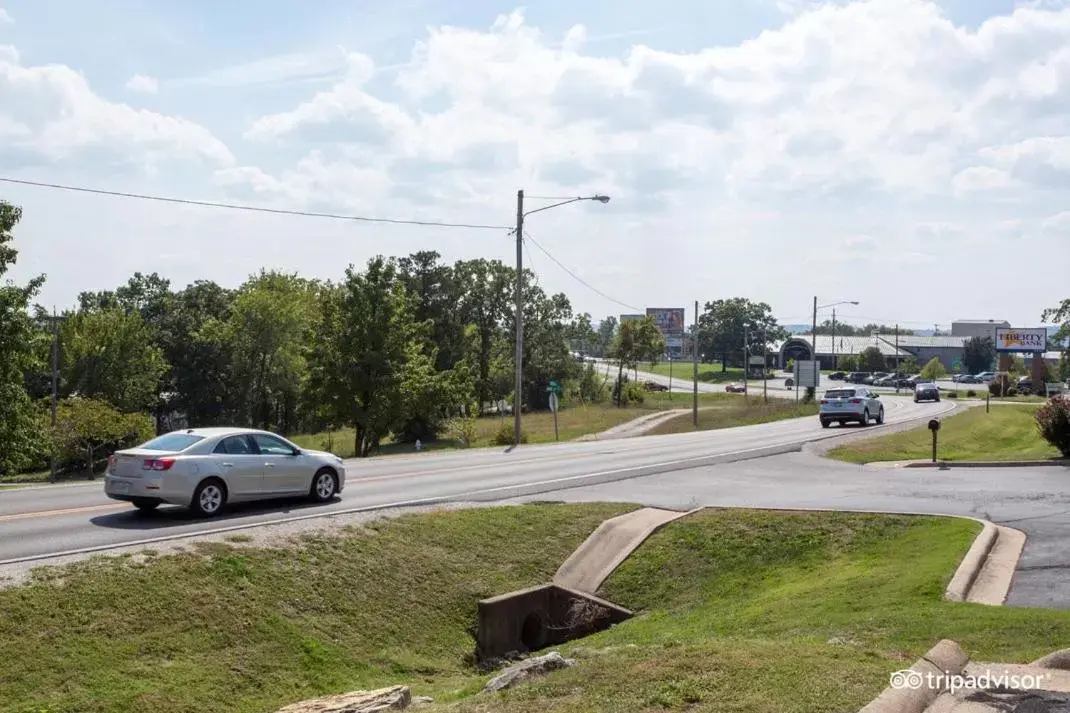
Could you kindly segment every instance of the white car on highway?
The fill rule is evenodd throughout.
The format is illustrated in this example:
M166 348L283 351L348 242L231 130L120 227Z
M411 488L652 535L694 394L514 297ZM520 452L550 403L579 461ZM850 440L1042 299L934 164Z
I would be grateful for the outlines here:
M223 427L192 429L170 432L130 449L119 451L109 457L105 480L105 494L112 499L129 502L142 510L151 510L164 503L188 507L200 516L215 516L229 503L306 495L315 502L328 502L344 489L346 473L342 459L330 453L301 448L279 435L261 430Z
M878 424L884 424L884 407L880 400L878 393L865 386L854 387L831 389L825 392L819 407L819 416L822 427L828 428L832 422L837 422L841 426L850 421L859 423L867 427L872 419Z

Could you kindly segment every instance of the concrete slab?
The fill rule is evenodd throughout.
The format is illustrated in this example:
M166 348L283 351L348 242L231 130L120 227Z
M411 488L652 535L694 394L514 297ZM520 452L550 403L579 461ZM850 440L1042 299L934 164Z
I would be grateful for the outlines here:
M641 544L659 528L694 511L682 511L653 508L643 508L605 521L565 561L554 576L553 583L559 586L591 594L595 593L608 576Z
M1005 526L997 525L995 541L984 560L966 596L967 602L1000 606L1004 604L1011 587L1017 567L1026 543L1026 533Z

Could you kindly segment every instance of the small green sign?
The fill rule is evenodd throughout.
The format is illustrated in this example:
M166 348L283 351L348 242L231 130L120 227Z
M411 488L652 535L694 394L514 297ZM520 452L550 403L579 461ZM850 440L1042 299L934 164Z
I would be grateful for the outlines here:
M547 388L547 392L561 394L562 392L561 386L555 381L550 381Z

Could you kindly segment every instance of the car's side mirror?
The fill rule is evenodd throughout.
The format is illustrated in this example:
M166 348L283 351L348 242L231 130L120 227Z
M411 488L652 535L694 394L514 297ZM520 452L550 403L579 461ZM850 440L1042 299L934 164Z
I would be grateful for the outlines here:
M297 456L302 455L302 451L300 448L296 448L292 450L291 455L293 456Z

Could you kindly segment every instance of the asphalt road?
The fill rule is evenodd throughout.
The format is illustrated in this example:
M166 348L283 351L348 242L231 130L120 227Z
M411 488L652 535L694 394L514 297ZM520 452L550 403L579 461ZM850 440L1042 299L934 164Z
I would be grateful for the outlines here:
M803 453L791 453L754 460L677 471L615 483L541 494L539 500L633 502L670 508L693 508L701 506L867 510L981 517L1026 532L1027 542L1008 599L1007 605L1070 608L1070 472L1070 468L1054 466L1025 468L891 469L874 469L817 458Z
M163 508L147 515L103 495L103 482L0 491L0 565L96 549L145 544L159 540L339 512L451 501L501 500L577 486L620 481L629 478L744 460L797 450L805 442L861 429L857 425L823 430L815 417L714 431L616 440L525 446L513 450L487 449L386 457L347 463L347 485L340 500L318 507L301 502L278 502L240 507L211 520L196 520L181 508ZM889 425L928 417L955 408L954 403L916 404L905 398L886 398L886 421ZM875 433L881 429L871 425L869 431Z

